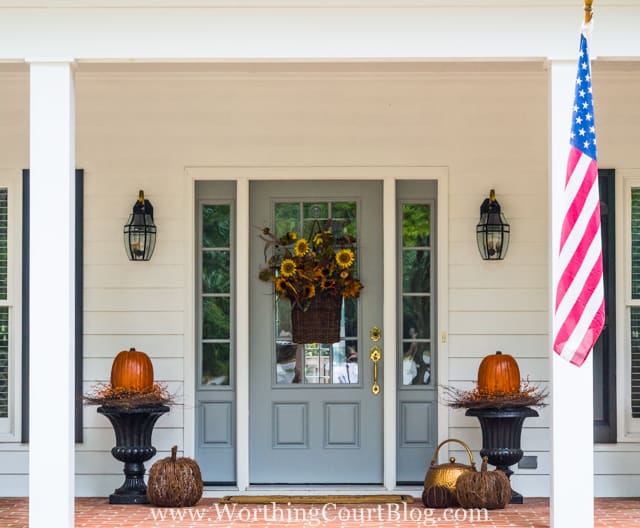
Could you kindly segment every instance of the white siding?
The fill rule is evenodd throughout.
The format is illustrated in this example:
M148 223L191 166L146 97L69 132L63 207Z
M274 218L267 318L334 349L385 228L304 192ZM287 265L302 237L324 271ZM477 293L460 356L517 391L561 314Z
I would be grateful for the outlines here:
M372 64L357 73L332 72L329 65L299 72L293 64L289 72L227 73L100 73L96 66L84 70L81 64L77 74L77 165L85 170L85 387L108 379L111 362L117 351L134 346L151 354L158 380L170 382L171 389L181 395L184 377L193 376L193 352L184 349L190 331L187 273L188 228L185 166L270 165L423 165L448 167L449 180L449 384L471 387L481 358L499 349L518 358L523 376L548 383L547 292L547 79L540 62L509 74L507 65L494 72L381 73ZM640 76L634 73L598 75L596 68L595 79L601 167L640 167L640 151L635 147L631 113L640 113L640 105L632 103L640 87ZM85 407L85 440L76 453L78 495L106 495L121 483L120 467L109 454L112 438L107 420ZM2 73L0 87L0 167L22 169L28 162L27 78L21 74ZM482 201L493 187L512 228L512 244L505 262L482 262L477 254L474 229ZM141 188L154 205L159 236L156 252L150 263L128 263L122 247L122 227ZM537 470L515 470L514 487L529 497L549 494L549 417L545 409L539 418L526 420L522 448L539 459ZM596 491L598 495L628 494L640 480L640 467L624 463L629 454L604 450L596 450ZM12 468L0 474L0 495L26 491L26 453L17 445L0 445L0 468L9 460ZM175 406L158 423L153 441L163 457L175 442L181 448L192 433L183 430L183 406ZM481 441L477 421L451 410L449 436L467 440L478 457Z
M546 266L546 78L540 64L531 64L529 71L482 73L357 74L324 72L250 75L196 74L185 75L94 73L78 72L78 164L86 170L86 308L87 358L84 377L87 381L107 376L112 352L135 345L134 337L162 336L159 341L138 346L152 355L159 379L177 380L192 374L188 365L181 369L182 349L171 354L162 340L187 332L184 310L186 263L184 234L189 220L180 215L186 201L183 168L189 166L248 165L416 165L447 166L450 176L450 291L451 297L449 378L452 383L473 381L481 357L499 348L520 358L524 374L536 380L548 379L545 356L547 271ZM149 264L128 264L119 245L121 228L140 187L154 204L159 233L157 253ZM515 234L507 262L483 263L476 254L474 230L480 203L494 187ZM519 474L523 493L546 494L548 467L548 426L530 421L523 437L524 448L540 454L540 469ZM109 458L107 440L100 435L94 448L78 456L79 474L110 473L118 468ZM467 440L476 451L480 448L480 431L474 420L452 418L449 435ZM100 346L101 354L91 352L89 342ZM529 111L520 112L523 98ZM125 334L120 342L111 335ZM170 428L162 433L175 437Z

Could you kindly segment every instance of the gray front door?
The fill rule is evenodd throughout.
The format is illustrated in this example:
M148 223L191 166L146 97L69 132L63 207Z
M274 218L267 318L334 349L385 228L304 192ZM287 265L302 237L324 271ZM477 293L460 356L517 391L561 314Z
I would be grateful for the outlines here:
M371 328L382 325L382 183L370 181L285 182L252 182L250 187L251 205L251 225L257 228L267 226L274 230L295 230L307 238L312 227L332 218L332 229L357 235L357 269L364 287L358 299L344 299L341 317L341 338L338 343L292 344L289 301L277 300L273 293L273 285L258 280L258 270L265 265L265 245L258 237L258 229L252 234L250 256L250 425L250 482L254 484L381 484L383 477L382 423L382 393L373 394L374 367L370 357L371 348L376 345L384 352L384 339L374 343L370 336ZM381 360L378 364L378 382L384 391Z

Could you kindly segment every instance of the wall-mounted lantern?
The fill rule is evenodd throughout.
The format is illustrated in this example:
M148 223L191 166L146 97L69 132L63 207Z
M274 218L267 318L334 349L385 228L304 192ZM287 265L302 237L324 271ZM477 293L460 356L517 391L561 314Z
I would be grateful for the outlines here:
M500 205L495 197L495 192L492 188L489 198L485 199L480 208L480 219L476 227L477 243L481 257L485 260L502 260L506 255L509 243L510 235L510 226L501 210Z
M133 261L149 261L155 249L156 239L156 228L153 217L153 206L144 196L144 192L140 190L138 199L134 205L133 210L128 221L124 226L124 242L125 250L129 259Z

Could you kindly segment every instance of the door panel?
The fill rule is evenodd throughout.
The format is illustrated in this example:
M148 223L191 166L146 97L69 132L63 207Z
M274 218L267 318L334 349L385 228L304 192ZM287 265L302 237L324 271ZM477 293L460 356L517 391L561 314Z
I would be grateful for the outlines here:
M257 235L251 238L250 322L250 482L255 483L305 484L352 483L382 483L382 394L372 394L373 365L369 357L370 347L369 328L382 324L382 269L381 182L359 182L253 182L250 187L251 225L288 231L299 230L306 236L315 219L321 224L328 218L334 218L333 228L353 233L358 239L357 260L359 277L365 286L359 298L342 303L341 342L333 344L298 345L291 343L289 303L274 297L272 284L260 282L257 272L265 263L265 246ZM385 354L383 340L378 344Z

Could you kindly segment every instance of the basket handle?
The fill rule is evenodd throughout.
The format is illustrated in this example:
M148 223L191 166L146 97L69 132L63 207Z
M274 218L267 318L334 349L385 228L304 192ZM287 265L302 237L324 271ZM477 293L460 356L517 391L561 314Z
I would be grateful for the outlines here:
M475 464L472 452L466 443L458 439L452 438L443 441L438 445L435 451L433 458L431 462L431 466L435 465L437 461L438 454L441 447L445 444L449 442L456 442L463 446L468 453L471 466L475 469Z

